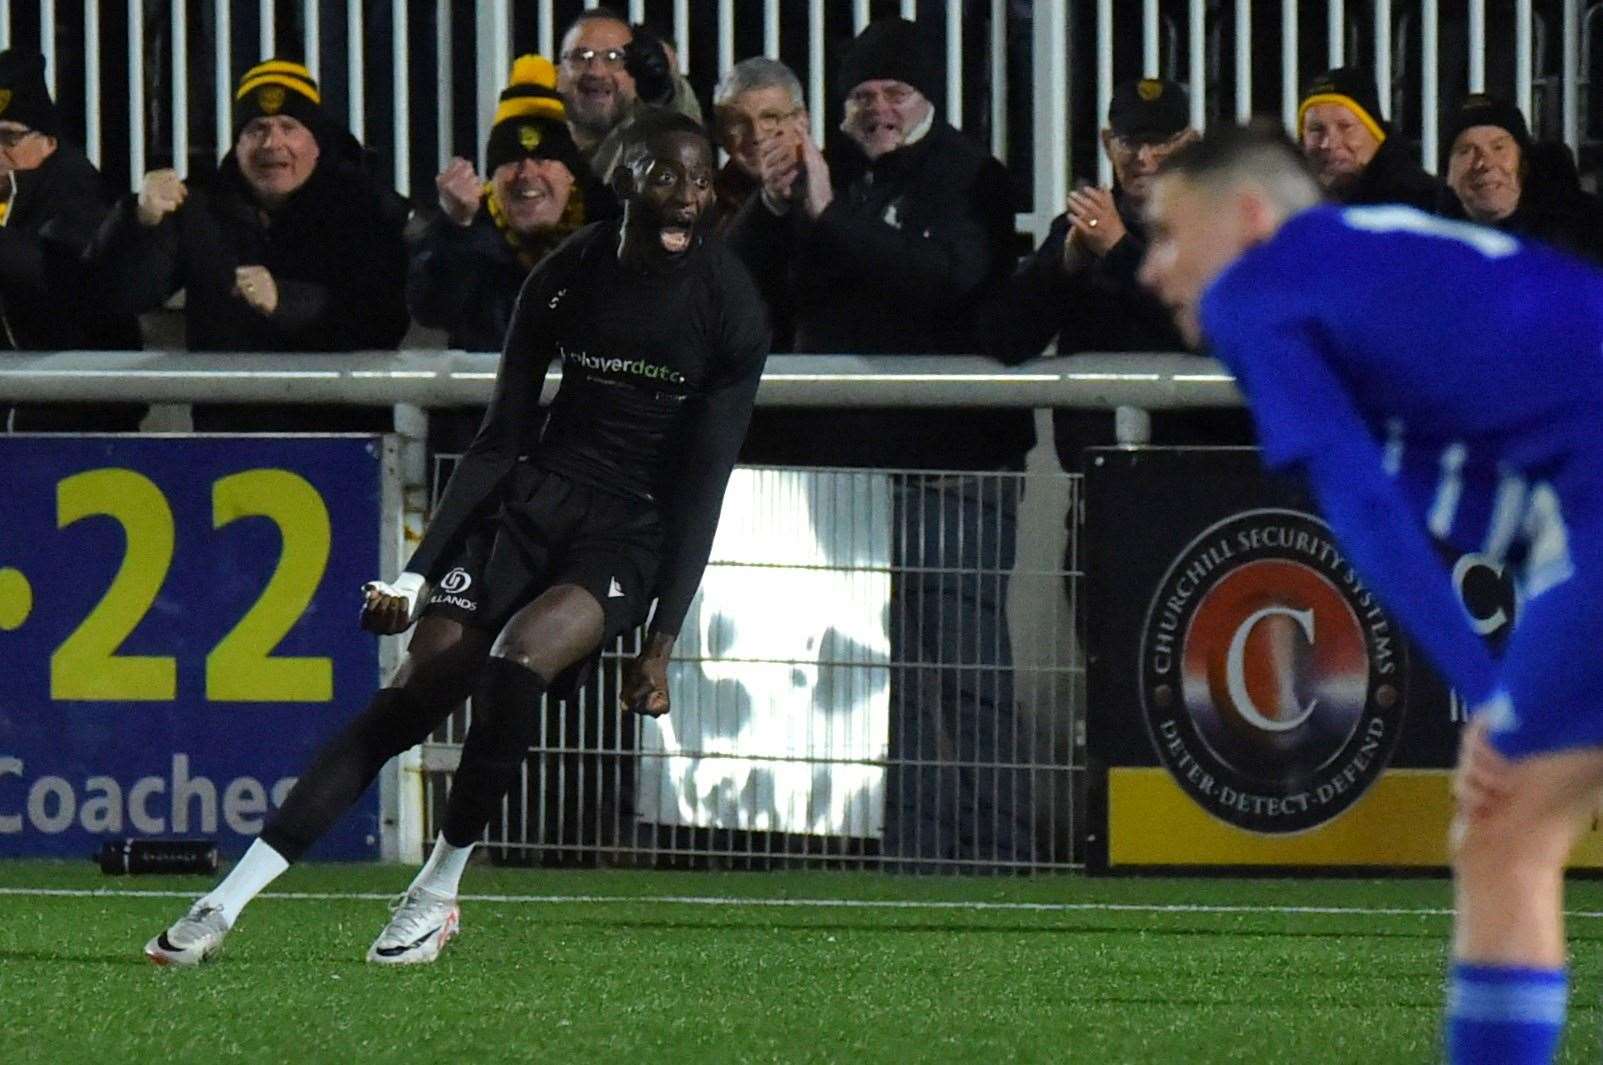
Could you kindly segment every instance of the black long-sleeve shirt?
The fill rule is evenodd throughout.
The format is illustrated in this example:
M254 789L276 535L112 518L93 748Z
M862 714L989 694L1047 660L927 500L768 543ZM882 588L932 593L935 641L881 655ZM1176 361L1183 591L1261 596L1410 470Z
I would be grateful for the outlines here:
M652 631L676 635L706 566L728 478L746 431L770 340L762 302L742 265L716 239L702 242L664 273L643 273L618 261L619 225L614 221L584 228L537 267L523 286L505 346L493 397L480 431L460 462L408 570L436 580L477 516L499 495L520 455L528 455L536 465L602 491L651 501L662 507L669 532ZM539 399L552 358L562 359L563 380L542 435Z

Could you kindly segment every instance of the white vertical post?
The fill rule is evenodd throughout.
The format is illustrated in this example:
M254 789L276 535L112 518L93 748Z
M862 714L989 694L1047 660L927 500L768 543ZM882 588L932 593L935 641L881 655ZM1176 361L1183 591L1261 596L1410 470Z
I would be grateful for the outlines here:
M276 56L276 25L275 6L273 0L259 0L258 8L259 18L259 44L260 52L259 61Z
M917 4L916 0L901 0L900 7L901 17L908 20L916 20L917 16Z
M539 54L546 56L556 65L560 65L561 60L556 51L561 45L555 38L555 23L554 0L539 0L537 7L537 37ZM449 4L442 4L442 8L449 10Z
M365 142L365 81L363 7L361 3L349 2L347 8L347 61L349 126L354 137L360 142Z
M1515 0L1515 103L1529 122L1532 118L1533 98L1533 0Z
M509 0L477 0L475 20L475 43L477 56L476 109L478 165L482 173L486 162L484 152L501 88L506 84L510 72L511 16Z
M1048 221L1063 209L1068 187L1069 160L1067 146L1069 137L1067 101L1067 0L1036 0L1033 26L1035 63L1034 94L1035 106L1034 127L1035 163L1033 208L1037 222L1037 239L1044 235Z
M689 15L689 0L675 0L673 17L675 39L681 75L688 77L691 71L690 56L691 26Z
M11 14L9 0L0 4L0 49L9 49L11 42Z
M734 0L719 0L717 12L717 64L717 73L720 78L734 65Z
M321 38L320 3L316 0L303 0L303 48L305 64L314 80L321 80Z
M1113 49L1112 0L1098 0L1096 8L1096 75L1094 125L1099 130L1104 126L1112 93ZM1111 162L1106 152L1098 150L1096 154L1097 164L1097 184L1110 187L1113 177ZM1057 201L1053 201L1053 211L1045 217L1053 217L1057 212ZM1055 142L1037 140L1038 145L1047 146ZM1039 106L1040 87L1038 82L1036 99ZM1042 60L1038 58L1036 67L1039 71ZM1038 214L1044 209L1037 205Z
M780 55L780 5L779 0L765 0L764 11L764 41L763 54L770 59L778 60Z
M1564 0L1562 51L1563 58L1562 115L1563 140L1578 158L1580 149L1579 96L1579 42L1581 27L1581 17L1579 0Z
M1146 78L1155 78L1160 76L1160 21L1158 0L1144 0L1142 19L1142 76Z
M437 87L436 160L439 170L443 171L453 155L453 68L450 0L436 0L436 37Z
M1235 35L1235 62L1236 100L1235 113L1237 123L1244 124L1252 118L1252 56L1251 39L1252 9L1251 0L1236 0L1234 25Z
M962 60L963 28L962 23L963 5L959 3L949 3L945 5L946 23L946 61L947 121L954 127L961 128L963 116L963 81Z
M45 61L45 80L52 99L57 96L56 20L55 0L40 0L40 51Z
M1206 119L1206 75L1205 64L1206 0L1191 0L1189 7L1188 30L1188 73L1190 104L1190 124L1193 129L1204 130Z
M131 179L131 188L136 189L140 186L146 166L144 118L144 61L142 47L144 33L143 0L128 0L128 37L127 42L130 137L129 167Z
M213 4L216 22L216 39L214 43L214 124L216 152L219 161L232 148L232 88L231 7L226 1Z
M1469 0L1468 13L1468 92L1479 93L1485 91L1486 43L1486 15L1485 0Z
M628 14L630 22L636 24L645 22L645 4L644 0L630 0Z
M824 138L826 106L825 89L824 53L825 37L825 15L823 0L809 0L808 77L808 103L812 136L815 143L822 145Z
M1392 95L1392 70L1393 56L1390 0L1375 0L1374 19L1374 61L1377 95L1382 113L1381 120L1390 120Z
M869 20L870 8L869 0L853 0L853 35L859 34L866 26Z
M101 98L101 73L100 0L85 0L84 10L85 58L86 81L85 86L85 150L88 158L98 169L102 166L102 121L98 102Z
M1296 118L1299 99L1298 8L1297 0L1282 0L1282 120L1284 129L1294 136L1296 129Z
M1344 0L1328 0L1327 15L1327 42L1328 64L1330 68L1345 66L1345 19Z
M408 196L410 191L410 123L408 24L408 0L392 0L392 131L394 147L394 188L404 196Z
M1007 0L990 0L990 82L991 86L990 105L992 154L999 159L1006 159L1009 139L1008 132L1008 71L1006 51L1007 43Z
M1421 7L1422 66L1421 75L1421 148L1423 168L1432 174L1437 171L1439 94L1438 67L1439 8L1437 0L1422 0Z
M181 177L188 178L187 168L189 152L188 126L187 0L171 0L170 14L171 50L171 106L173 166Z

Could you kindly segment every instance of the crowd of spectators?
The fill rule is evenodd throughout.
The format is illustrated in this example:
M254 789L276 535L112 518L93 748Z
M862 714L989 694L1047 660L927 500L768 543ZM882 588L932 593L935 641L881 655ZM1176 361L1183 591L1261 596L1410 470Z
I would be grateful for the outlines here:
M369 155L324 105L317 81L302 63L271 58L241 75L233 101L234 144L213 173L183 178L171 168L146 173L137 192L108 203L99 173L62 132L38 54L0 52L0 344L15 351L137 348L137 317L182 292L187 348L215 352L337 352L396 348L412 321L444 332L451 348L499 350L525 277L546 254L582 226L619 213L609 182L626 125L654 108L703 117L669 42L601 7L568 26L557 57L519 56L494 113L480 175L471 160L454 158L436 178L436 202L410 207L368 164ZM1075 187L1038 248L1016 265L1008 175L1002 164L938 113L941 67L915 23L888 18L871 24L840 54L838 143L816 144L800 81L782 62L758 57L735 63L714 89L711 131L729 158L715 180L716 230L748 267L770 309L775 351L896 355L986 354L1011 365L1044 353L1184 351L1168 313L1135 280L1145 245L1142 205L1162 160L1198 135L1183 86L1148 77L1116 86L1101 139L1114 181ZM742 457L746 463L919 470L898 493L893 659L962 669L906 667L895 682L885 850L915 868L927 860L1029 861L1026 825L977 813L983 797L1009 795L1020 818L1028 807L1026 778L975 767L1019 760L1006 619L1007 575L1013 565L1016 479L982 475L1019 470L1035 437L1029 411L1000 409L758 409ZM1517 108L1476 94L1445 116L1440 181L1382 117L1372 74L1344 67L1315 78L1297 108L1296 140L1328 198L1346 204L1401 203L1511 231L1603 261L1603 204L1583 190L1566 147L1535 142ZM389 412L351 408L200 406L197 430L386 430ZM145 408L130 404L2 408L7 429L134 430ZM1194 412L1157 417L1152 436L1164 443L1251 443L1243 412ZM1061 464L1075 470L1084 447L1114 442L1111 412L1056 411L1053 424ZM480 412L435 412L435 431L458 447L469 440Z
M565 30L557 57L519 56L496 106L481 177L468 159L454 158L437 177L437 201L410 205L368 164L371 156L326 107L308 67L289 59L267 59L240 76L233 101L234 144L211 174L152 169L135 192L108 202L102 175L64 135L38 53L0 52L0 344L12 350L124 350L139 347L138 316L182 293L184 346L193 351L328 352L394 349L412 323L443 331L451 348L498 350L521 282L542 256L582 225L617 214L608 181L623 128L645 109L668 108L701 121L701 104L678 68L673 43L601 6L581 13ZM1150 177L1169 154L1196 136L1184 87L1159 78L1116 85L1100 140L1114 175L1110 186L1077 185L1036 251L1017 264L1005 167L937 113L941 69L915 23L883 18L839 54L838 144L829 152L814 142L801 82L785 64L762 56L735 63L713 90L709 130L728 156L716 180L716 229L743 257L769 302L778 351L876 354L981 352L1011 364L1047 353L1184 350L1165 312L1134 280L1144 248L1142 208ZM1440 179L1420 168L1415 150L1383 119L1372 74L1344 66L1313 79L1297 107L1295 137L1329 199L1346 204L1400 203L1506 230L1603 262L1603 204L1584 189L1567 146L1534 141L1523 115L1506 100L1474 93L1442 116ZM1032 440L1027 418L996 412L873 410L819 413L765 409L750 435L748 461L978 470L1013 469ZM196 429L383 428L383 415L278 406L255 410L200 406ZM7 429L135 429L144 407L130 404L3 407ZM1058 411L1053 425L1062 464L1073 470L1084 447L1113 440L1109 413ZM1240 419L1174 415L1153 424L1156 442L1243 442Z

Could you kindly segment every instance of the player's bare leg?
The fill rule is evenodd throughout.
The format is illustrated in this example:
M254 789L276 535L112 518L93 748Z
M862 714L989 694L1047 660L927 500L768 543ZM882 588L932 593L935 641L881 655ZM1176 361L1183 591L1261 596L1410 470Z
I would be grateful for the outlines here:
M358 797L389 758L423 740L469 694L474 678L490 647L491 635L445 618L428 616L421 619L391 683L377 693L367 709L321 750L263 832L226 877L174 924L146 944L148 959L163 965L196 965L215 956L244 906L303 854Z
M473 693L473 717L450 795L444 826L430 858L396 906L392 918L368 951L369 962L393 965L431 963L457 932L461 916L456 901L461 877L473 847L518 774L538 729L538 704L552 678L594 652L604 636L604 614L594 595L575 585L557 585L518 612L497 637Z
M1556 1046L1565 1011L1563 895L1564 869L1575 839L1595 809L1603 778L1603 751L1588 749L1509 760L1495 750L1478 721L1465 730L1454 787L1458 810L1452 831L1456 908L1453 987L1448 1008L1450 1054L1453 1060L1549 1061Z

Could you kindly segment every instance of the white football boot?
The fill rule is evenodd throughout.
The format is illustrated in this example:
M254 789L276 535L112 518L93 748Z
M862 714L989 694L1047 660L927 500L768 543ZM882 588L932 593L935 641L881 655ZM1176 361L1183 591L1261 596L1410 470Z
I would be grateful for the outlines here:
M447 898L421 888L412 888L392 906L392 918L371 946L366 957L367 962L386 965L417 964L434 962L447 943L459 932L460 912L455 898Z
M220 907L201 900L196 902L185 916L147 943L144 949L146 957L156 965L195 966L211 959L221 950L223 941L230 928Z

